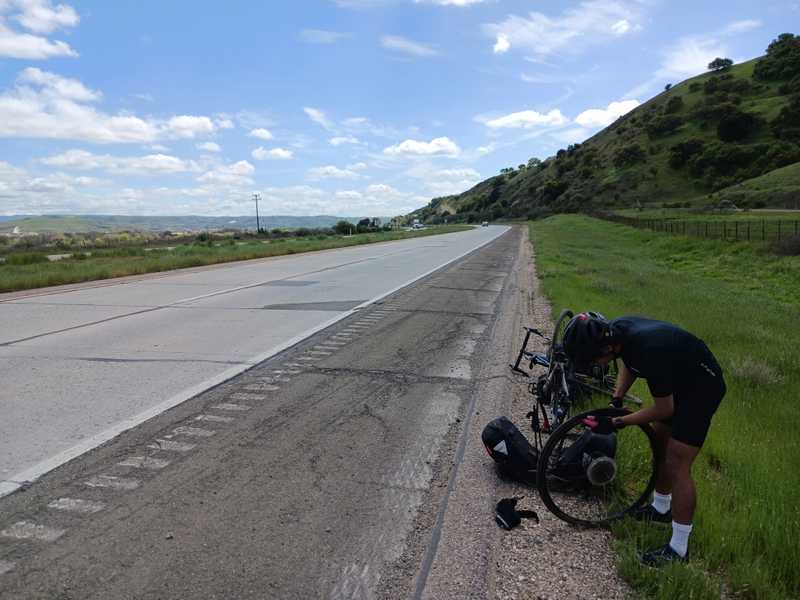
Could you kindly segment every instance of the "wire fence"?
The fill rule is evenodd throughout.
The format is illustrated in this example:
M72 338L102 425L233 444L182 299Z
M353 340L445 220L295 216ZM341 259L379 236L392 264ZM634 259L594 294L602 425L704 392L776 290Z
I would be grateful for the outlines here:
M656 219L631 217L610 213L598 213L593 215L602 219L627 225L638 228L675 235L680 235L734 241L780 241L787 238L800 235L800 219L758 219L712 220Z

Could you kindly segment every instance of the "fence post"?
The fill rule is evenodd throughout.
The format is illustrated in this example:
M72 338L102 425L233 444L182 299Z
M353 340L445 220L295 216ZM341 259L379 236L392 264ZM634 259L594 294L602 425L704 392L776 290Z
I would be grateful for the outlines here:
M738 241L738 221L735 221L735 241L739 242Z
M706 220L705 225L704 239L708 237L708 223Z
M765 241L766 239L766 234L765 221L766 220L762 219L762 241Z
M727 222L724 222L723 220L723 240L726 241L727 241Z
M794 235L797 236L798 234L798 220L795 220L794 223Z
M778 219L778 233L777 231L778 238L779 243L781 239L781 221L782 220Z
M750 241L751 239L751 234L750 221L748 221L747 224L747 240Z

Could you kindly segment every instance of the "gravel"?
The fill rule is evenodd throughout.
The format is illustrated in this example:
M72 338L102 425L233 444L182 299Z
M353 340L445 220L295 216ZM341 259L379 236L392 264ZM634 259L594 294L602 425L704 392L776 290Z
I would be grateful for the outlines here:
M589 530L571 526L552 515L541 502L535 488L504 480L498 483L496 500L514 496L525 496L517 505L517 510L528 509L537 511L540 521L539 525L532 519L524 519L521 525L501 535L491 551L494 558L493 597L499 600L522 600L619 599L631 596L631 590L617 574L615 566L615 556L610 546L611 534L604 530ZM528 270L520 280L526 299L527 324L546 332L552 332L551 305L541 292L532 254L521 261ZM507 415L531 441L532 433L525 415L531 408L532 397L527 390L527 380L519 375L518 384L513 386L511 414ZM545 345L543 340L531 337L531 349L545 351ZM522 332L511 342L517 349L522 340ZM524 244L527 252L532 252L530 244Z

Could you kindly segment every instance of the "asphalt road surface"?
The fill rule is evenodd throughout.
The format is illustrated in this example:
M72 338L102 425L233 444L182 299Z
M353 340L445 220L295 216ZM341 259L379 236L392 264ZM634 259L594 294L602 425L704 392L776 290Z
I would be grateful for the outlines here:
M448 598L485 597L486 555L472 563L458 556L474 543L485 543L470 516L458 514L459 493L470 496L470 490L454 487L468 432L474 438L476 405L489 385L486 368L508 331L504 309L512 294L521 234L515 229L416 283L369 304L241 374L159 414L0 500L0 599L168 599ZM94 357L87 320L76 303L75 329L51 337L52 324L44 316L36 322L43 336L2 347L5 380L44 363L35 344L55 336L69 338L48 350L63 381L51 381L49 395L63 385L91 387L95 396L88 404L74 403L56 419L108 423L93 416L118 388L102 389L102 376L70 375L84 363L127 371L122 382L146 398L164 377L208 380L220 367L250 365L256 347L270 346L272 327L292 339L303 332L286 331L293 309L262 310L268 291L270 304L335 302L340 313L382 292L368 287L378 272L387 280L405 266L379 258L397 245L353 250L349 260L307 257L307 268L259 280L331 282L327 299L309 295L313 287L258 285L230 294L191 285L150 283L131 295L108 287L107 336L124 360L109 351L101 361L75 359L76 349ZM184 350L170 349L171 362L152 348L151 338L168 329L188 336ZM425 248L405 252L405 260L423 261L456 243L439 237L424 239ZM216 289L237 288L246 280L257 281L251 263L243 273L220 269ZM46 437L45 409L34 423L3 426L2 436L27 437L13 427L25 426ZM306 328L331 322L331 311L305 309ZM483 227L470 240L474 247L504 231ZM340 293L333 284L352 271L353 288ZM200 323L216 318L221 324L208 331L188 317L200 313ZM227 348L231 337L253 339L239 351ZM8 341L32 335L29 330L2 334ZM154 352L159 359L156 371L142 370ZM16 446L2 439L3 457ZM70 398L59 395L53 411Z
M59 293L30 292L0 298L0 496L121 432L246 369L346 315L364 303L380 297L500 235L505 227L490 227L460 233L221 266L189 272L176 272L110 285L106 283Z

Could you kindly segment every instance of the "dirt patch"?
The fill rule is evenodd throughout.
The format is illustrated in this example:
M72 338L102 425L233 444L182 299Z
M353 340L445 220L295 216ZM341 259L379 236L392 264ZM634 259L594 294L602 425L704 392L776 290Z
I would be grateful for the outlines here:
M522 525L501 535L492 553L495 558L494 597L500 600L522 600L621 599L631 594L630 589L616 572L615 557L610 545L612 534L603 530L586 530L569 525L552 515L541 502L535 489L509 481L499 481L497 491L497 499L515 496L524 496L516 508L536 510L540 519L539 525L532 520L523 520ZM527 271L520 278L521 290L529 300L526 304L528 325L550 333L553 327L551 305L541 292L530 243L526 243L522 263ZM517 384L513 386L511 414L506 415L532 440L530 427L524 415L531 409L532 396L527 391L528 380L520 376ZM544 341L532 339L533 349L545 351ZM520 331L517 338L510 341L517 349L523 338Z

